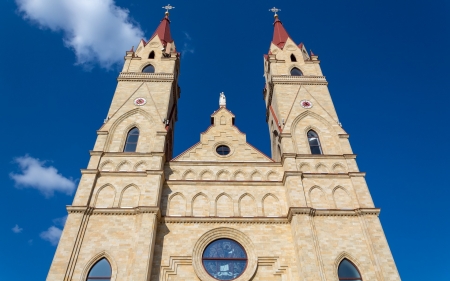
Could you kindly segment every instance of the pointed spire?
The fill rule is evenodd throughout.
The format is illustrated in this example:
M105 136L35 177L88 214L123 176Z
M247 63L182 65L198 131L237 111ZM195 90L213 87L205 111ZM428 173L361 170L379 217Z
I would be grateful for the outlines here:
M290 37L284 27L282 23L279 19L277 14L275 14L274 31L272 43L276 45L280 48L283 49L284 46L288 38Z
M173 40L171 36L170 29L169 10L174 8L176 7L172 7L170 4L162 8L166 9L165 16L161 21L158 27L155 32L151 37L149 40L150 42L157 34L160 39L163 45L166 46L168 42L172 44Z

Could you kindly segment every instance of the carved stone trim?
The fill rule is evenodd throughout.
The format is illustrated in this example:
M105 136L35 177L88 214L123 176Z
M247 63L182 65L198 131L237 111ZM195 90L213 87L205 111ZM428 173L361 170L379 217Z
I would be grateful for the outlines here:
M100 174L100 176L114 176L121 177L128 176L141 177L145 177L147 176L147 172L145 171L140 172L134 171L130 171L126 172L122 171L123 172L115 171L101 171Z
M151 206L143 206L132 208L94 208L83 206L66 206L67 210L69 214L74 213L83 213L87 211L91 211L91 215L135 215L145 213L152 213L157 215L158 219L160 218L160 211L159 207Z
M310 85L328 85L328 83L325 78L324 76L301 76L281 75L274 75L276 76L272 76L272 82L275 84L291 84Z
M287 217L203 217L169 216L162 216L161 219L161 223L222 223L245 224L284 224L288 223Z
M321 159L325 158L334 159L355 159L357 155L353 154L334 155L328 154L296 154L296 158L299 159Z
M168 73L150 73L130 72L121 72L116 80L121 81L128 81L149 82L173 82L174 80L174 74Z
M321 216L355 216L370 215L374 215L379 216L381 210L378 208L369 208L347 209L317 209L306 207L290 207L287 218L290 223L293 216L298 215Z
M238 186L283 186L283 182L281 181L244 181L222 180L224 181L218 180L166 180L166 184L170 186L171 185L203 185L201 184L209 185L213 184L217 186L218 185L223 185L227 186L231 184Z

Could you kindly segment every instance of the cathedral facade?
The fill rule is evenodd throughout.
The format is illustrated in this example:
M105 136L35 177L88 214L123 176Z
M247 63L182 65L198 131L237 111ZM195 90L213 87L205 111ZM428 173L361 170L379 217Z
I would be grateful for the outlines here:
M97 132L97 138L87 168L82 170L82 176L72 205L67 207L68 217L48 275L47 281L76 280L144 281L191 280L211 281L216 280L276 280L335 281L339 280L396 281L400 278L379 219L380 209L375 207L365 180L365 173L359 170L349 142L349 136L339 122L318 57L293 41L276 15L273 38L268 53L264 58L266 118L270 135L272 157L265 155L246 141L246 135L234 125L236 116L227 108L225 95L221 94L218 108L212 110L210 127L201 133L199 142L178 156L172 156L177 107L180 91L178 84L180 57L170 33L170 23L167 12L152 37L126 53L124 65L118 77L118 84L105 122Z

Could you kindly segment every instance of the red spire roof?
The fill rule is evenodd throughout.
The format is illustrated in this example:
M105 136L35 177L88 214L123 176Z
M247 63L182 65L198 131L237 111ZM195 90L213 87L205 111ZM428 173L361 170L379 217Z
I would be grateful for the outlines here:
M290 37L285 29L282 24L282 23L278 18L278 16L275 17L274 27L274 31L273 38L272 42L280 48L282 49L284 46L288 38Z
M155 32L149 40L150 41L157 35L158 35L164 46L168 43L172 43L173 41L170 31L170 21L168 17L168 13L166 13L166 15L162 20Z

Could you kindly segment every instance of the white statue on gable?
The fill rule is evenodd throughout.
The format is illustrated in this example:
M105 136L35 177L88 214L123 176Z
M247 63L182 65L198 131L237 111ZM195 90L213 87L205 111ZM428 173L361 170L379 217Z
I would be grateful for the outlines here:
M224 93L222 93L224 92L220 93L219 104L220 107L226 107L226 98Z

